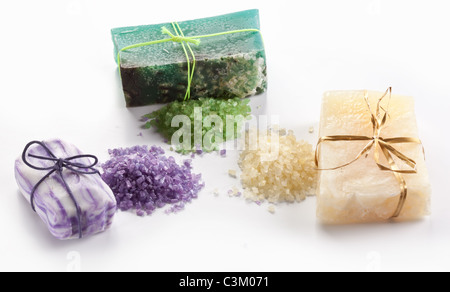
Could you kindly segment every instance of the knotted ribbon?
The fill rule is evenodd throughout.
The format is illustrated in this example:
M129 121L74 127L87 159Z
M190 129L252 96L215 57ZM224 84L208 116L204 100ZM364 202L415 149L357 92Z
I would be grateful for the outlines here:
M381 102L389 95L389 102L392 94L391 86L378 101L375 114L371 109L368 91L365 92L364 98L371 116L371 121L373 129L373 133L372 137L366 136L341 135L331 136L325 136L320 138L317 144L315 158L316 166L319 168L320 144L328 142L335 142L344 141L348 142L355 141L369 141L368 143L352 161L333 168L319 169L325 171L330 170L336 170L341 169L354 163L371 150L374 149L374 159L376 164L381 171L387 171L392 172L399 183L401 192L398 204L396 210L391 218L395 218L399 217L406 200L408 191L406 182L402 174L413 174L417 173L416 162L399 151L392 146L395 144L409 143L422 144L419 139L410 137L403 137L385 138L381 137L381 133L387 122L389 114L389 108L385 109L381 106ZM393 159L396 157L405 163L411 169L401 169ZM380 159L380 150L388 162L388 166L381 164Z
M66 168L74 173L91 175L94 174L100 174L98 170L94 169L94 167L98 162L98 158L93 155L80 155L64 158L57 158L47 146L43 142L33 141L26 145L22 155L23 162L29 167L36 170L45 171L49 172L44 176L39 181L33 188L30 195L31 208L36 212L34 201L34 198L36 191L43 182L53 174L57 173L61 179L65 188L67 191L76 208L79 234L79 238L82 238L81 209L76 200L74 195L63 176L63 170ZM54 164L48 167L42 167L31 164L26 157L30 157L41 160L54 162ZM34 145L37 145L43 148L48 155L49 156L42 156L28 153L29 148ZM90 158L95 161L91 164L85 164L72 161L84 158Z
M189 100L191 92L191 86L194 75L196 63L195 55L190 44L199 45L201 43L200 39L221 36L231 34L249 32L255 32L262 33L257 29L249 29L235 30L205 35L186 37L177 22L171 22L172 26L176 34L171 33L166 27L162 27L162 34L168 35L171 38L167 38L148 42L140 43L128 46L123 48L118 52L117 59L118 66L120 71L121 59L121 54L122 52L136 48L169 42L181 43L184 52L186 56L188 68L188 81L187 88L184 100ZM192 67L191 64L191 60L189 56L189 52L192 58Z

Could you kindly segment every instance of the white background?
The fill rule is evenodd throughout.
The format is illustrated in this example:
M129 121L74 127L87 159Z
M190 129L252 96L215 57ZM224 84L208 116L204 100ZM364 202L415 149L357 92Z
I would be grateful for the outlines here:
M449 128L450 46L448 32L450 22L448 1L387 1L383 0L323 1L209 1L150 1L124 0L94 1L80 0L30 1L19 0L4 2L0 11L1 33L0 37L1 79L0 131L3 137L1 145L0 239L0 271L311 271L433 271L450 270L450 247ZM143 219L129 213L118 213L111 230L97 236L64 243L52 238L38 217L18 192L13 173L14 161L28 141L58 137L74 143L86 152L98 155L103 162L108 158L107 149L144 144L165 146L160 136L140 129L139 117L151 111L149 107L130 110L126 108L114 61L110 29L115 27L166 22L211 16L259 7L268 57L270 90L267 95L254 99L252 103L264 105L262 112L280 116L281 126L294 130L299 138L315 142L317 133L310 135L307 130L319 122L321 96L324 91L338 89L369 89L382 91L392 85L395 93L415 96L421 137L425 146L433 190L432 216L421 221L398 224L376 224L333 227L322 226L315 219L315 197L298 204L277 206L275 215L268 213L266 205L260 207L226 195L226 191L239 182L226 176L228 169L237 169L237 153L230 153L225 160L214 154L194 161L195 172L202 172L207 185L201 196L178 215L166 215L162 211ZM216 187L222 191L218 198L211 193Z

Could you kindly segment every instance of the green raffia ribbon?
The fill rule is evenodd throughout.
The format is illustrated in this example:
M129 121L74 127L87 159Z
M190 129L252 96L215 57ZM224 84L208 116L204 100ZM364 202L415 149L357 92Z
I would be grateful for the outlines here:
M188 81L186 93L184 101L189 100L191 96L191 86L194 75L196 63L195 55L190 45L191 44L200 45L200 39L220 36L238 33L251 32L257 32L261 34L260 30L256 29L249 29L235 30L211 34L190 37L186 37L179 26L178 22L172 22L172 26L176 34L171 33L166 27L162 27L162 33L167 35L171 38L167 38L148 42L140 43L128 46L123 48L118 52L117 61L120 74L121 58L121 54L122 52L136 48L169 42L174 42L181 43L184 52L186 56L188 68ZM189 52L192 58L192 66L191 63L191 59L189 56Z

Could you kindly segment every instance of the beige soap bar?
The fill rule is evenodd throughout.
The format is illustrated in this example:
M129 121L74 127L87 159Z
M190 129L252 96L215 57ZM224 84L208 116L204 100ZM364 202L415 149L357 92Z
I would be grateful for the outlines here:
M373 222L385 221L391 219L398 205L401 191L400 184L393 173L388 171L381 171L375 163L374 154L374 148L351 165L337 170L320 170L317 194L317 216L325 224L339 224ZM369 108L364 98L366 91L333 91L324 93L321 117L319 137L338 135L353 135L373 137L373 128ZM408 189L406 201L400 215L396 220L410 220L417 219L430 214L430 201L431 189L422 146L418 144L405 143L392 145L398 150L414 160L417 164L417 174L403 174ZM389 95L382 101L381 106L389 112L388 120L381 132L381 137L385 138L406 137L419 138L414 108L414 98L393 94L389 103ZM340 166L353 160L370 141L331 141L320 145L319 168L324 169ZM377 107L377 103L384 93L369 91L369 102L372 110L375 114ZM403 162L395 157L396 164L403 169L411 169ZM389 166L388 162L380 150L380 163Z

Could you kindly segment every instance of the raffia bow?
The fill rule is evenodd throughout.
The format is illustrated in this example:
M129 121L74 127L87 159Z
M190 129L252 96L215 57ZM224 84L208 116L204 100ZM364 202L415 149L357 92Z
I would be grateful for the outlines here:
M373 148L374 150L374 160L378 167L382 171L388 171L393 173L399 183L401 191L399 202L392 218L399 217L405 203L407 196L407 184L402 174L413 174L417 173L416 162L399 151L394 148L393 144L411 143L422 144L420 140L416 138L408 137L382 138L381 133L387 121L389 114L389 105L386 110L381 106L381 102L388 96L390 101L392 93L392 88L391 86L378 101L376 112L373 112L370 105L368 91L365 92L364 98L371 115L371 122L373 126L373 137L365 136L342 135L330 136L325 136L320 138L317 144L315 158L316 166L319 168L320 145L327 142L358 141L369 141L368 143L353 160L340 166L326 169L319 169L324 171L329 170L336 170L341 169L354 163ZM405 163L411 169L400 169L393 157L396 157ZM380 150L388 162L389 166L383 165L380 161Z

